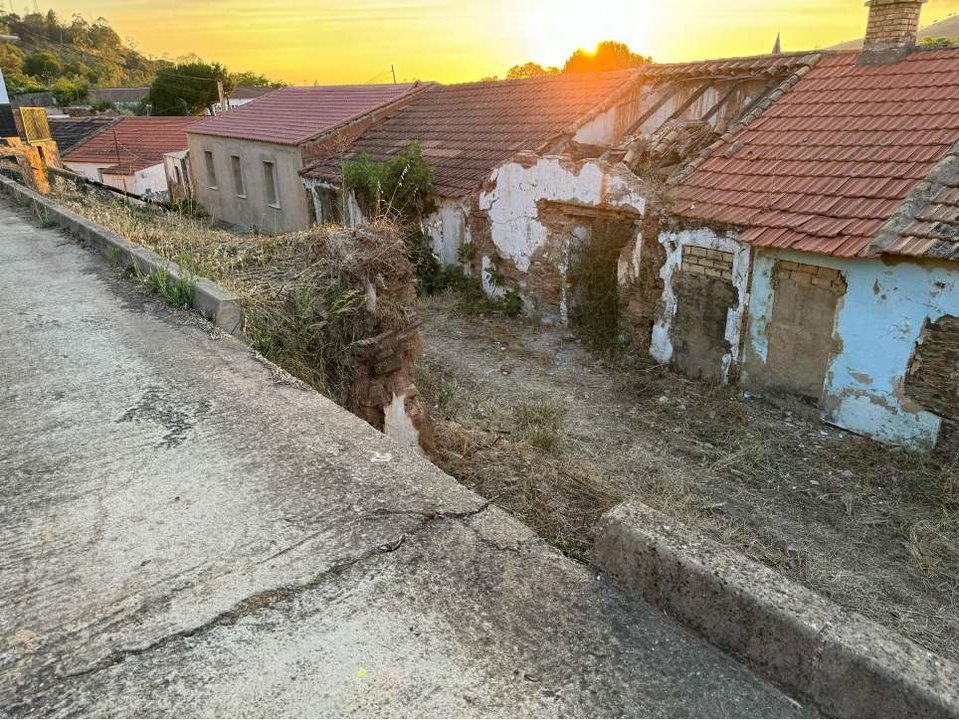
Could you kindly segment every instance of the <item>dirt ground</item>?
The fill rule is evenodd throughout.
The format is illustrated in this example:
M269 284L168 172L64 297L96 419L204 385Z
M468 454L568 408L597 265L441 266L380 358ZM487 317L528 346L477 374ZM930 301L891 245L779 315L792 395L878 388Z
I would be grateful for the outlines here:
M426 353L417 380L437 419L436 462L460 480L521 518L568 555L588 562L595 522L606 509L634 495L840 603L896 630L940 654L959 661L959 468L953 460L920 456L885 447L724 387L693 382L639 359L607 361L585 350L565 328L546 328L494 312L480 315L463 312L456 298L448 295L425 299L421 308Z

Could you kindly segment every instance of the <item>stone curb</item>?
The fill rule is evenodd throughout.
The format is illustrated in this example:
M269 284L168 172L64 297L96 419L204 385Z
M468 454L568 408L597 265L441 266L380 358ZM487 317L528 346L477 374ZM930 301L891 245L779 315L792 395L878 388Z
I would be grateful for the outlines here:
M181 269L177 263L165 259L148 249L131 242L71 211L9 178L0 176L0 186L22 206L29 206L45 221L51 221L113 260L123 268L135 268L144 273L150 273L164 268L174 282L186 279L192 284L191 305L222 330L241 339L245 339L242 330L242 308L238 298L206 278L192 277Z
M817 706L823 713L840 717L959 717L959 666L854 612L848 611L810 590L638 502L631 500L610 510L600 521L594 550L595 564L615 581L726 650L745 659L771 681Z

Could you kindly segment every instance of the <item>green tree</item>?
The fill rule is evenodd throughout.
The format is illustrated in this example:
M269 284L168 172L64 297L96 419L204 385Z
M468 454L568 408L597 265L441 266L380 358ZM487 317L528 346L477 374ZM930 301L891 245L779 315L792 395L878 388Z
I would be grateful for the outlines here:
M89 85L85 79L80 78L76 79L72 79L65 77L60 77L54 82L50 88L59 106L66 106L83 102L87 98L89 91Z
M152 107L152 113L156 115L196 115L211 109L219 100L217 81L223 82L225 92L231 91L234 85L225 67L217 63L189 62L178 64L159 70L149 90L147 101Z
M22 52L13 44L8 42L0 42L0 69L6 75L17 73L22 73L24 56Z
M573 52L567 60L563 69L563 73L582 73L612 71L633 68L652 62L651 58L633 52L625 43L613 41L601 41L591 53L580 49Z
M29 55L24 58L23 65L23 70L25 74L36 77L48 82L53 78L60 74L61 68L60 63L56 56L49 52L41 51Z
M540 77L558 74L560 73L559 68L550 66L545 68L540 64L533 62L528 62L522 65L516 65L509 69L507 73L507 79L519 79L536 77Z
M266 87L270 87L275 88L284 87L284 83L274 81L263 75L249 71L245 71L231 74L231 78L233 87L243 86Z

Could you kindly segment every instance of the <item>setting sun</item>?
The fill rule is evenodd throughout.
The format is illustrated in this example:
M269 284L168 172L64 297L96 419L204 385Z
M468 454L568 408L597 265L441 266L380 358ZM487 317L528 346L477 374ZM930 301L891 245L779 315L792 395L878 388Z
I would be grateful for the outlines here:
M556 0L526 16L526 34L529 39L529 58L544 65L562 65L564 60L576 49L592 51L601 40L613 40L624 42L637 51L645 54L649 39L647 34L650 24L645 2L637 0L610 0L601 4L596 12L584 12L583 3L576 0Z

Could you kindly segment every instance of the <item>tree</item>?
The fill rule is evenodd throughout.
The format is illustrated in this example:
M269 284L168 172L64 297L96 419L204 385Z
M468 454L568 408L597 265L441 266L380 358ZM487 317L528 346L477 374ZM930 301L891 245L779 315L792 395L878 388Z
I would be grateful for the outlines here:
M275 88L284 87L284 83L274 81L261 74L249 71L245 71L231 74L231 79L234 87L242 86L269 87Z
M218 63L189 62L178 64L159 70L150 88L147 98L154 115L197 115L206 110L211 111L219 101L217 81L222 82L227 93L233 89L233 84L227 69Z
M507 73L507 79L519 79L555 75L560 73L560 69L556 67L550 66L545 68L539 64L534 62L528 62L522 65L516 65L509 69Z
M0 69L6 75L10 75L16 73L22 73L24 56L23 54L14 44L6 42L0 42Z
M23 70L25 74L39 78L48 81L57 76L60 72L60 64L56 56L48 52L42 51L26 56L23 62Z
M89 84L83 79L71 79L64 77L60 77L51 85L51 90L59 106L66 106L79 103L86 99L89 91Z
M581 49L573 52L567 60L563 69L563 73L579 73L612 71L633 68L652 62L651 58L633 52L625 43L614 41L601 41L591 53Z

